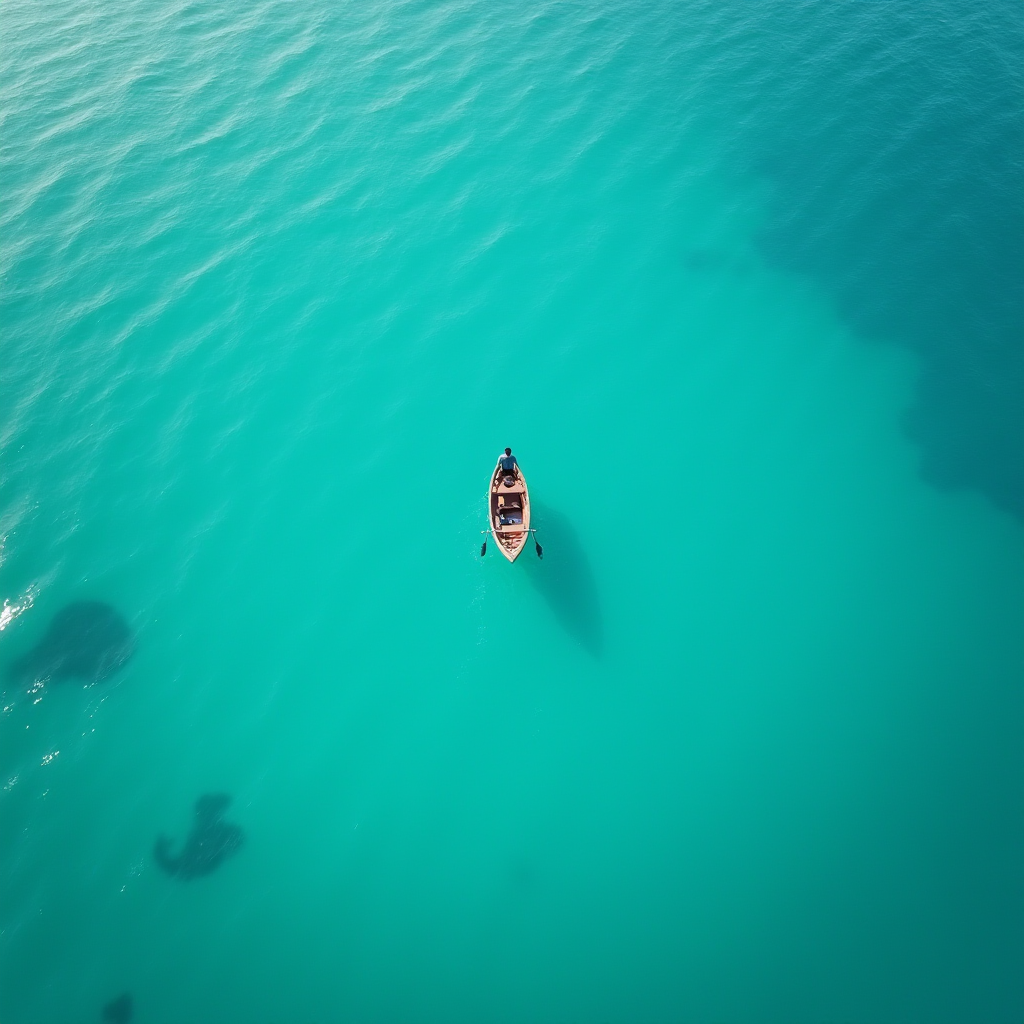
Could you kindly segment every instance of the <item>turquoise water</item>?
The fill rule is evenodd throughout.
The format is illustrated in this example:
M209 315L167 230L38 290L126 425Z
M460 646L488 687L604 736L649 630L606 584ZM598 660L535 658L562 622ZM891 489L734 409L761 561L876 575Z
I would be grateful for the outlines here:
M123 991L145 1022L1009 1022L1024 1016L1024 568L1021 433L1024 16L1015 2L786 4L313 2L65 4L8 0L0 14L0 338L3 342L0 791L0 1015L6 1024L92 1022ZM80 600L111 604L135 633L131 660L96 686L13 672L62 608ZM528 475L545 559L478 557L488 473L507 443ZM210 874L187 882L158 870L154 840L187 834L195 800L226 792L245 844Z

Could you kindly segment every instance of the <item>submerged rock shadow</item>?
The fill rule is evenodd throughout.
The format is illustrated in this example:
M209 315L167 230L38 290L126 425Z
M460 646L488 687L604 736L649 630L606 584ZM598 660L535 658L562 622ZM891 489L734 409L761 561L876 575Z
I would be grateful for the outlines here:
M154 846L153 855L160 868L170 876L188 881L210 874L219 867L224 860L237 853L244 841L244 832L239 826L222 821L224 814L232 799L225 794L208 794L199 798L195 805L193 825L178 855L171 855L172 840L163 835L159 836Z
M19 684L44 679L63 680L78 679L89 685L106 679L123 666L134 654L135 646L134 634L120 613L110 605L99 601L78 601L67 605L55 614L45 634L32 649L12 663L7 674Z
M569 518L541 502L532 501L531 524L535 529L544 549L544 560L537 559L533 552L524 552L521 557L526 559L528 575L534 585L547 601L556 618L569 635L595 658L600 657L603 650L603 618L595 578L585 550Z

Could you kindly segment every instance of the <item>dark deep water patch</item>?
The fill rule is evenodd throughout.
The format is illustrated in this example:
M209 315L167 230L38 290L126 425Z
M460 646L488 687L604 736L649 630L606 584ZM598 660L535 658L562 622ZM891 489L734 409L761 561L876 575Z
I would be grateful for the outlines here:
M572 638L596 658L603 650L603 619L595 580L588 556L570 520L565 515L538 501L532 501L532 521L544 551L543 560L538 559L532 550L525 551L519 558L525 559L530 579L547 601L560 624Z
M195 805L193 825L180 851L176 856L171 853L172 841L164 835L157 838L153 853L158 865L169 875L187 881L212 873L227 859L237 853L244 840L244 833L239 826L222 821L224 814L232 799L224 794L208 794L199 798Z
M903 345L919 356L922 376L904 427L922 451L922 474L934 486L951 489L975 488L1004 509L1024 517L1024 9L1016 0L975 6L949 0L923 8L906 0L880 4L842 0L828 5L766 4L759 22L764 44L737 50L742 106L749 112L737 145L748 148L743 158L772 183L772 203L760 241L770 261L821 283L856 334Z
M132 657L135 647L134 635L123 617L110 605L96 601L82 601L69 604L57 612L41 640L29 651L10 666L9 675L20 683L36 679L53 679L57 681L77 679L87 683L95 683L110 677Z

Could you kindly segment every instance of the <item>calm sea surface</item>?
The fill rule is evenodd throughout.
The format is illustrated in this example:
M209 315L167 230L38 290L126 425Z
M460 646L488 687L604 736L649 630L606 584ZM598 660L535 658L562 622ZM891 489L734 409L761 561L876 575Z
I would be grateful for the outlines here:
M86 1024L126 992L138 1024L814 1022L1000 1024L1024 1019L1024 18L1019 0L725 3L708 0L368 0L364 3L5 0L0 11L0 679L0 1016L5 1024ZM513 446L529 479L545 559L478 557L488 473L503 446ZM191 834L195 801L215 793L232 802ZM153 856L162 834L187 875L167 873Z

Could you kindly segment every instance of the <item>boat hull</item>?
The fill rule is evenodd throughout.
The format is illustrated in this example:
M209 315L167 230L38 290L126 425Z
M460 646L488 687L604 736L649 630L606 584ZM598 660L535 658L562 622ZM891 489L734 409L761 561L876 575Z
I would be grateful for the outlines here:
M490 532L499 551L510 562L514 562L525 547L530 533L530 504L528 488L522 471L518 470L511 479L502 471L499 459L492 474L489 493Z

